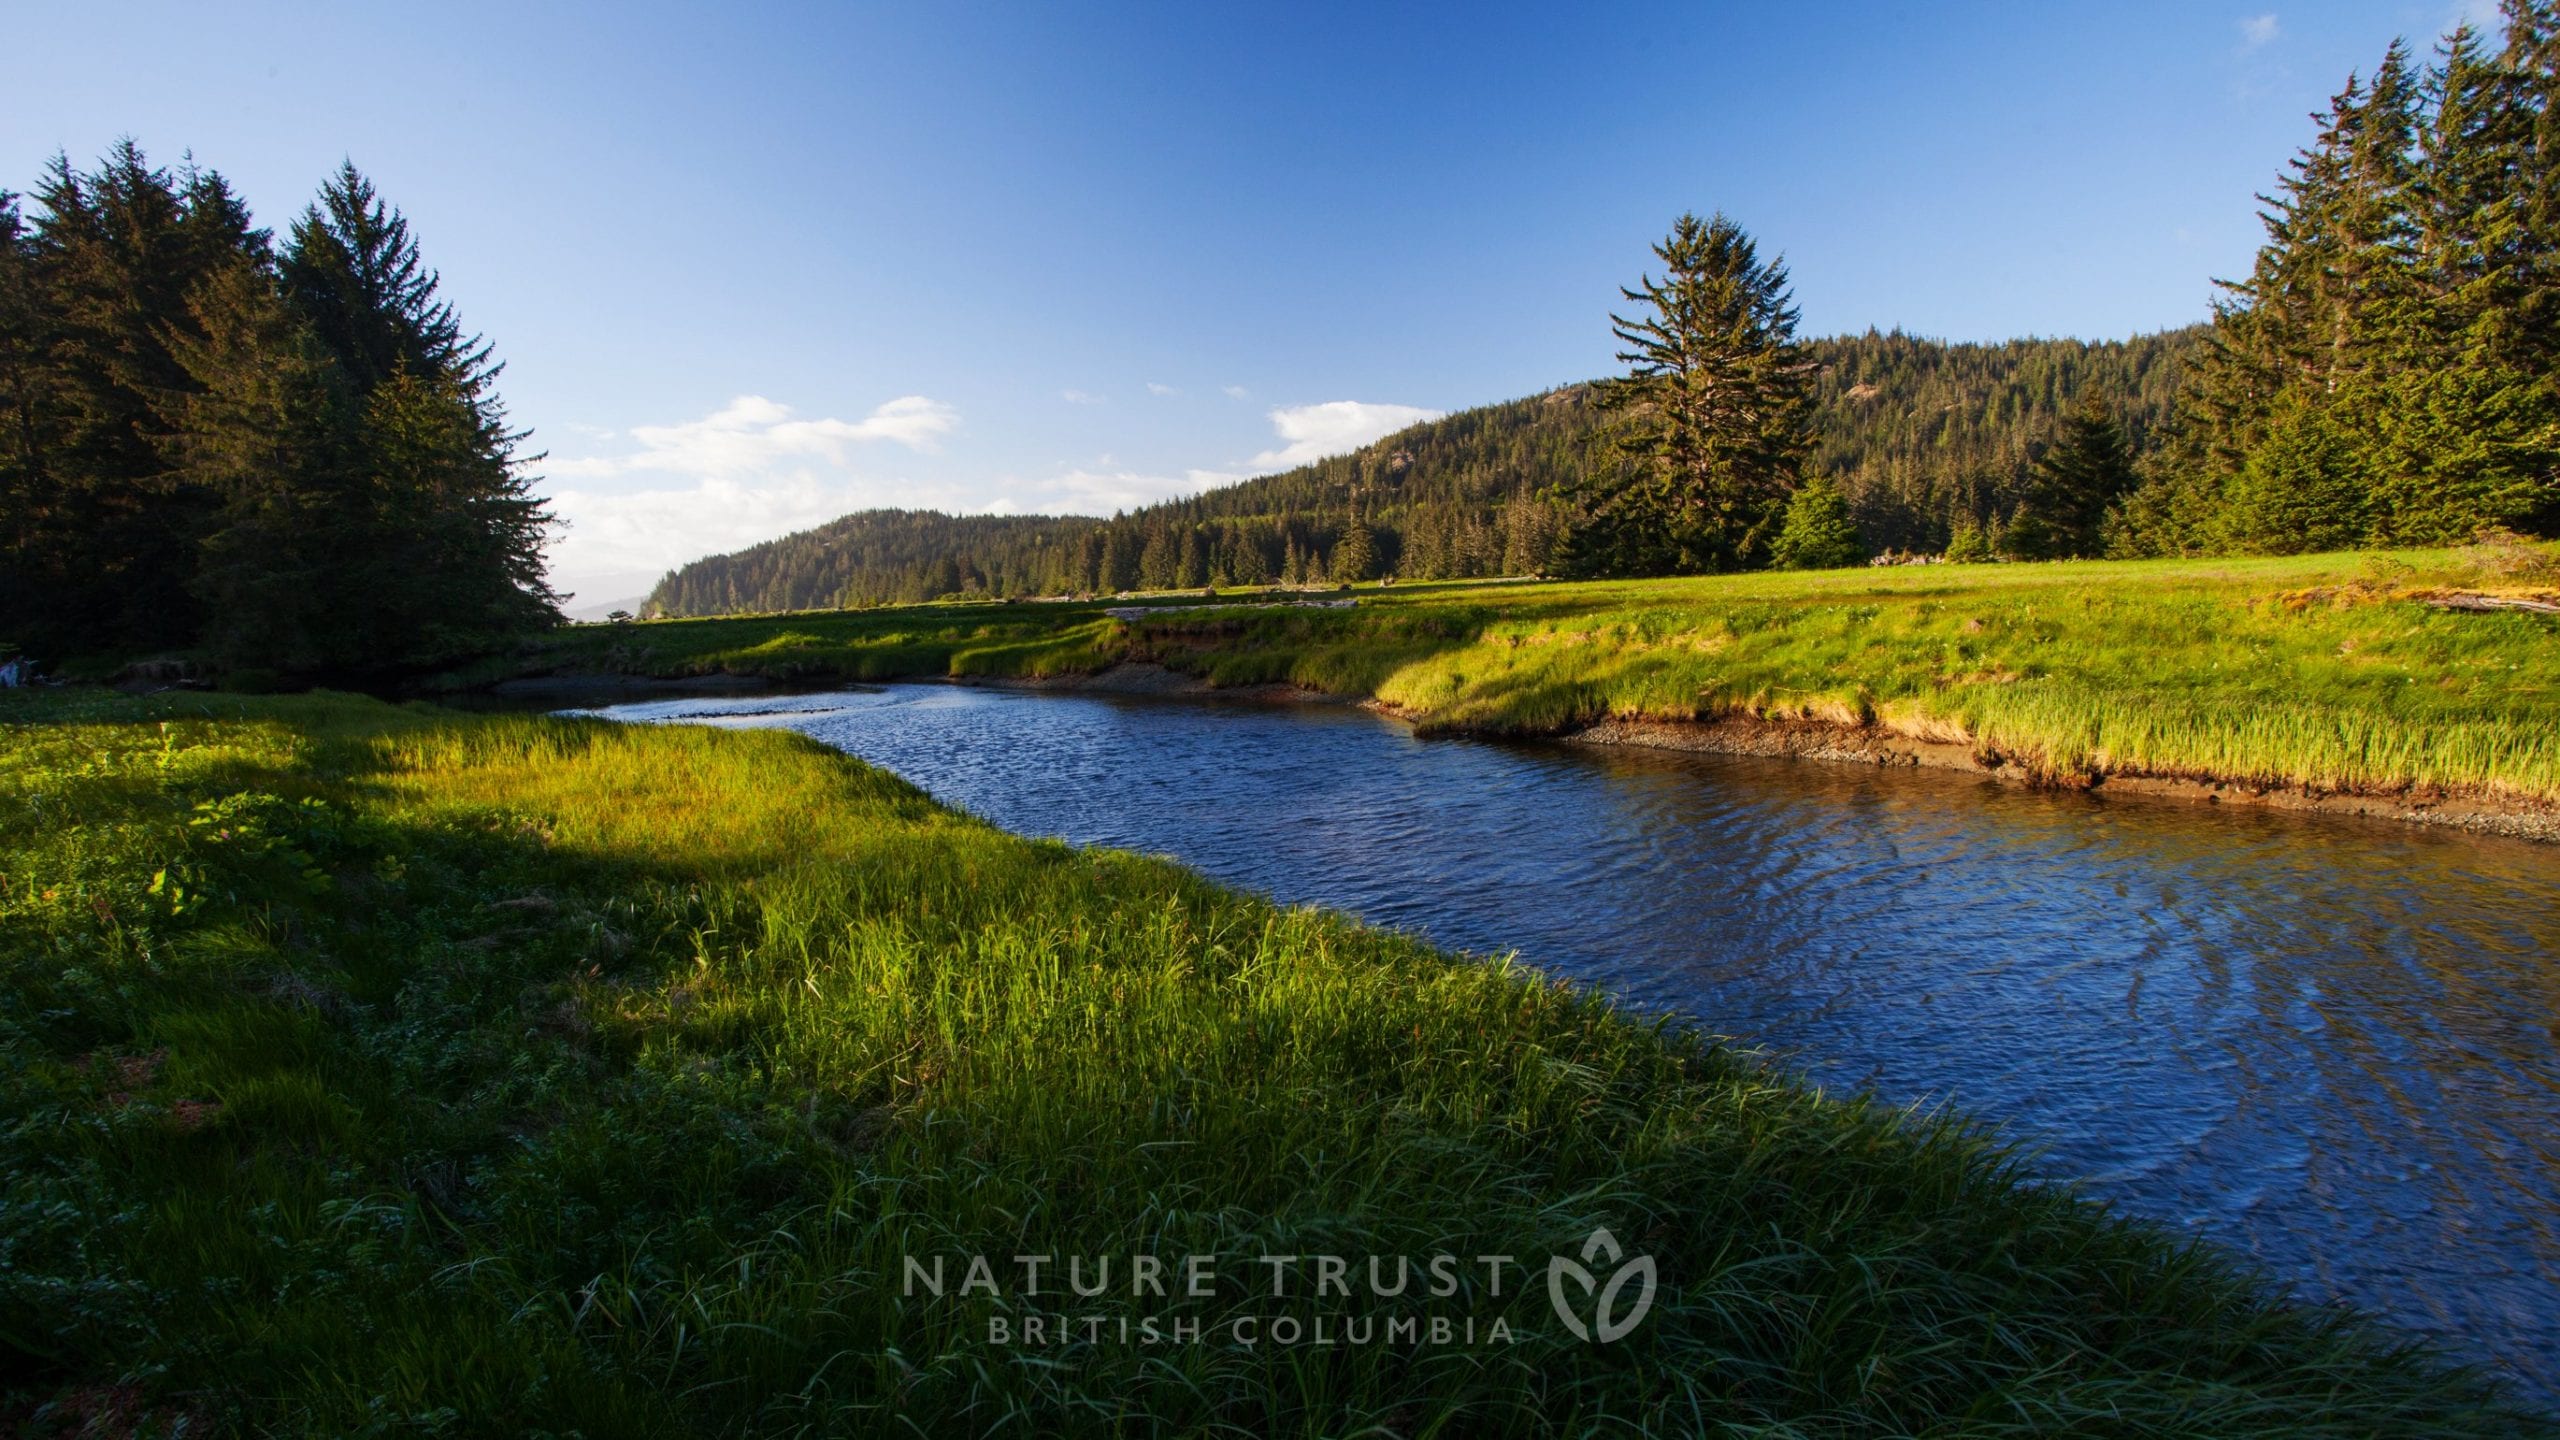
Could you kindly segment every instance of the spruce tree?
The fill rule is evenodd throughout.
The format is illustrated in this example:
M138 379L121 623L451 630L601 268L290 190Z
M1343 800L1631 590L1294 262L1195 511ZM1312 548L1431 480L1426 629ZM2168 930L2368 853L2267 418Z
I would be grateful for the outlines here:
M39 290L36 255L14 194L0 189L0 616L9 617L12 633L0 635L0 645L18 645L36 638L13 630L35 620L61 560L47 551L56 528L51 509L60 503L46 460L54 421L48 370L43 361L48 342L49 317Z
M1174 588L1179 572L1178 542L1160 516L1142 531L1138 569L1138 587L1147 590L1164 590Z
M196 548L189 584L207 616L198 642L229 669L289 675L340 673L365 667L362 616L382 587L403 583L379 550L350 447L349 405L335 363L277 293L269 269L241 261L205 281L191 298L192 333L178 338L173 352L192 384L163 392L161 416L172 475L217 503Z
M41 207L29 246L44 336L34 383L42 455L25 479L33 504L12 518L11 560L26 598L25 621L46 644L108 650L183 646L193 639L202 620L192 585L196 545L218 500L167 465L160 415L164 402L193 384L172 348L197 334L188 298L211 274L237 264L267 265L268 242L218 174L189 167L177 174L150 164L138 145L127 139L85 174L58 155L34 196Z
M1778 568L1807 570L1843 568L1861 563L1867 555L1848 501L1836 484L1826 478L1816 478L1799 487L1789 499L1781 527L1772 546L1772 561Z
M2063 423L2057 436L2041 450L2032 464L2026 495L2010 526L2007 538L2013 553L2024 559L2058 559L2096 555L2104 548L2103 530L2111 506L2133 488L2135 480L2129 446L2103 401L2092 391Z
M1969 517L1962 517L1956 522L1942 557L1947 563L1978 563L1996 558L1990 537L1978 523Z
M1369 580L1376 575L1376 552L1374 536L1368 524L1356 517L1341 529L1334 543L1331 559L1331 578L1340 584Z
M1587 516L1573 543L1573 568L1588 574L1691 573L1735 568L1758 561L1781 503L1792 489L1809 443L1806 428L1808 377L1792 342L1797 319L1782 262L1760 260L1750 237L1722 214L1703 222L1690 213L1653 249L1666 271L1620 293L1641 308L1633 317L1611 315L1629 373L1600 387L1600 404L1617 421L1609 447L1575 497Z
M524 475L491 457L484 415L462 382L399 371L375 387L364 406L359 428L370 530L365 547L375 575L361 635L369 653L401 666L438 665L487 652L556 620L556 601L545 582L542 542L551 518Z
M347 160L294 225L280 263L286 289L345 372L358 395L367 395L400 372L438 378L476 399L497 376L489 345L477 336L466 336L451 305L439 296L440 277L426 266L405 217L382 200L372 182Z
M1502 573L1513 575L1542 574L1552 566L1558 526L1555 507L1525 488L1515 491L1504 507Z

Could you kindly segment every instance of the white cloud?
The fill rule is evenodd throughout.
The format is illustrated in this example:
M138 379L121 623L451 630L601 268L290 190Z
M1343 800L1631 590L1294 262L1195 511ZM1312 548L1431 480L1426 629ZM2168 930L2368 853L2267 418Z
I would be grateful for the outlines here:
M1077 389L1070 388L1060 391L1060 398L1070 404L1083 405L1099 405L1105 403L1104 397Z
M1242 464L1164 472L1132 469L1104 454L1042 475L925 481L872 471L861 462L882 441L926 452L959 425L950 406L915 395L883 404L861 420L800 419L787 407L759 396L741 396L710 416L678 424L629 427L618 450L548 462L551 508L567 523L548 546L555 585L599 600L630 592L632 573L658 574L703 556L733 551L873 507L930 508L952 513L1065 513L1101 515L1179 497L1352 449L1441 413L1413 406L1345 401L1270 410L1279 445Z
M1351 401L1339 401L1288 408L1277 408L1268 413L1278 436L1289 444L1254 456L1253 466L1263 469L1286 469L1328 456L1349 452L1393 432L1440 416L1443 412L1411 406Z
M547 548L556 585L586 591L636 572L658 573L696 557L766 540L872 505L935 503L906 481L855 475L850 468L857 452L881 441L928 453L959 424L953 407L918 395L886 401L861 420L795 418L790 408L760 396L741 396L707 417L677 424L632 427L628 434L636 449L545 462L548 489L553 512L568 523ZM640 476L669 476L674 482L636 490L616 481Z
M919 451L935 451L939 437L958 427L958 413L946 404L920 396L905 396L882 404L861 421L793 419L791 408L758 396L741 396L707 418L674 425L633 427L629 434L641 447L621 454L551 460L545 468L551 476L598 478L652 471L697 476L735 476L760 472L787 460L817 459L841 466L854 446L885 440Z
M1168 397L1179 396L1182 392L1176 387L1151 381L1146 384L1147 390L1153 395L1161 397Z
M2239 25L2244 49L2257 49L2277 39L2280 33L2277 15L2271 12L2240 20Z
M691 484L622 492L553 487L550 497L554 512L569 523L548 548L555 585L591 593L610 578L645 571L654 576L702 556L731 551L817 525L854 511L890 505L926 507L949 497L921 493L906 481L830 477L803 468L765 475L706 475Z
M1229 385L1222 387L1224 394L1233 399L1242 400L1249 398L1249 393L1246 388L1239 385Z

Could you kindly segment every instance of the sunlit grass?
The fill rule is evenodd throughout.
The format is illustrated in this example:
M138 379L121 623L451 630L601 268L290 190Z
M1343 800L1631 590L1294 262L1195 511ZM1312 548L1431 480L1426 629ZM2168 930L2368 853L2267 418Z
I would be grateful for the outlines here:
M1319 911L1274 909L1156 860L1016 839L940 808L895 779L790 734L446 714L331 698L0 701L0 1332L7 1414L129 1386L158 1422L267 1433L763 1433L1690 1434L2482 1435L2533 1427L2367 1328L2281 1305L2224 1260L2017 1180L2009 1160L1961 1125L1817 1096L1747 1061L1506 966L1452 957ZM1503 1347L990 1346L985 1322L1019 1298L928 1304L898 1294L906 1255L1221 1255L1216 1293L1170 1306L1117 1293L1074 1303L1077 1315L1223 1319L1271 1312L1256 1254L1515 1254L1535 1269L1603 1223L1659 1262L1666 1292L1635 1336L1592 1348L1555 1325L1534 1272L1447 1302L1517 1327ZM1378 1302L1314 1296L1297 1313L1351 1318Z

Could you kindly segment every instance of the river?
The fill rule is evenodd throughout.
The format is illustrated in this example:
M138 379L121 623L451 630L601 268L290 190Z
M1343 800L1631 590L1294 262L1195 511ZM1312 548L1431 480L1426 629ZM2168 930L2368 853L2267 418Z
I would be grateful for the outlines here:
M1293 903L1320 903L1476 953L1510 953L1650 1011L1676 1011L1836 1092L1870 1090L1899 1104L1959 1107L2035 1153L2036 1172L2248 1255L2308 1299L2345 1300L2513 1377L2529 1397L2560 1401L2560 848L2380 822L2030 792L1967 776L1764 759L1414 737L1402 724L1355 709L898 685L838 693L626 703L597 712L627 719L788 727L893 770L951 804L1020 833L1168 854L1219 880Z

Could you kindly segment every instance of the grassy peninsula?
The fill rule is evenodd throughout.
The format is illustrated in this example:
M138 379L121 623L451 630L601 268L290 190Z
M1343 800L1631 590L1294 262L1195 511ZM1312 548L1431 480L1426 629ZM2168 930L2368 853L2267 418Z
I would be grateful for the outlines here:
M0 1412L30 1433L512 1433L668 1435L881 1431L1431 1435L1516 1433L2462 1435L2535 1432L2538 1423L2358 1324L2280 1304L2218 1257L2019 1180L2008 1158L1958 1125L1812 1094L1735 1057L1514 969L1221 890L1166 862L1019 839L938 807L903 782L792 735L455 713L338 696L63 695L0 698L0 1149L10 1181L0 1220ZM1600 1224L1656 1260L1664 1288L1639 1330L1610 1346L1575 1341L1549 1315L1542 1270ZM1499 1293L1471 1257L1447 1300L1267 1294L1258 1255L1518 1256ZM1504 1344L1227 1344L1221 1325L1279 1311L1336 1324L1420 1304L1514 1327ZM1219 1256L1204 1296L1024 1294L1010 1257ZM1007 1270L1005 1290L938 1301L901 1294L906 1258L974 1254ZM992 1346L987 1325L1050 1311L1101 1318L1101 1341ZM1205 1322L1207 1343L1119 1343L1113 1321ZM1423 635L1434 604L1387 612Z
M1884 567L1607 582L1370 586L1332 595L1176 596L1135 604L947 605L587 627L558 632L508 662L457 679L483 683L514 670L673 677L723 672L795 680L925 677L1037 678L1090 674L1130 660L1156 663L1227 687L1280 681L1388 704L1426 727L1544 735L1607 719L1821 724L1965 745L2055 782L2149 775L2323 791L2461 793L2528 806L2560 804L2560 614L2442 608L2449 596L2560 599L2560 564L2551 547L2513 543L2446 550L2251 558ZM1286 603L1355 597L1347 609Z

